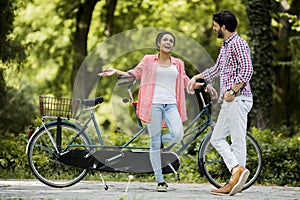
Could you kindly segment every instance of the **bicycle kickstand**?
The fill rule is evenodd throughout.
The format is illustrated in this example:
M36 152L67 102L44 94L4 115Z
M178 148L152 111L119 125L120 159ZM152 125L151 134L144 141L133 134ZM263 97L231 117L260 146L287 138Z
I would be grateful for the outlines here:
M177 180L180 181L180 176L176 171L171 164L172 163L168 163L169 168L170 167L177 177Z
M102 173L100 170L100 175L102 182L103 186L104 184L104 189L107 190L108 190L108 186L105 181L103 177ZM95 169L97 168L97 164L94 163L93 166L94 170Z
M103 177L102 172L100 172L100 176L102 180L102 184L104 185L104 189L107 190L108 190L108 186L105 181Z

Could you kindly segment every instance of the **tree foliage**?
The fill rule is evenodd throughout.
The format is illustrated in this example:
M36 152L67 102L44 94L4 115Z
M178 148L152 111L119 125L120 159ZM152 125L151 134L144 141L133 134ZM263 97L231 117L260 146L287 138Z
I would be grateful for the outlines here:
M0 132L10 131L8 130L18 131L30 123L31 119L35 115L28 115L28 118L18 118L20 117L15 118L15 115L19 112L16 112L17 107L12 103L20 103L14 100L20 98L20 93L16 92L17 89L13 87L9 87L6 82L6 73L8 68L14 71L21 69L21 67L26 58L25 56L24 48L21 43L12 33L14 29L14 24L15 14L18 9L22 6L24 2L18 1L6 0L8 1L0 1L0 61L0 122ZM29 108L31 104L26 102L22 105ZM14 120L18 120L18 123L12 124L10 127L10 123ZM20 125L20 127L17 126Z
M23 49L18 40L17 40L11 35L10 35L13 31L14 27L13 24L15 16L15 13L19 6L21 6L21 5L20 1L17 1L8 0L4 1L1 1L0 4L1 9L0 10L0 58L3 64L4 63L11 61L20 61L24 60L25 56Z
M300 101L299 93L300 91L299 86L300 82L298 78L300 74L299 71L300 66L299 59L299 47L295 47L300 43L300 23L299 25L300 16L299 18L300 2L294 0L292 1L283 0L279 1L276 1L276 5L273 11L273 20L272 24L275 35L274 41L275 51L275 56L273 64L274 80L273 86L274 90L273 96L274 98L274 106L272 110L272 122L280 126L284 125L290 127L290 135L295 134L294 126L299 123L300 115L297 109L295 109L296 102Z
M72 1L68 0L64 1L37 0L21 2L4 1L0 3L7 5L7 9L2 10L3 16L7 15L7 26L2 31L6 30L8 41L18 41L27 51L21 55L28 55L21 74L17 74L12 70L8 71L2 85L9 84L16 88L28 88L36 96L43 94L52 94L56 96L71 96L74 79L85 58L100 44L115 35L131 29L145 27L155 27L177 31L193 39L204 47L210 56L215 60L218 54L221 40L217 40L215 34L212 30L211 14L221 9L230 10L236 13L239 23L237 32L248 40L253 51L253 60L255 71L252 81L255 104L250 117L252 125L260 127L268 127L274 122L289 121L288 126L296 123L299 112L291 108L300 100L296 95L300 87L291 87L291 83L299 85L297 78L299 62L297 62L297 32L299 25L299 3L291 0L287 1L265 0L266 1L242 0L233 2L225 0L220 1L208 0L204 1L196 0L191 1L141 0L132 1L100 0L87 1L79 0ZM136 65L145 52L154 53L154 48L147 51L136 51L123 55L112 63L107 63L101 56L92 62L100 64L92 70L87 70L85 75L91 77L103 67L113 66L125 71ZM112 93L112 78L101 79L101 85L105 90L101 89L97 94L109 97ZM186 62L186 69L190 77L202 70ZM86 90L86 96L91 93L94 87L91 83ZM117 54L118 49L109 49L109 55ZM284 2L290 5L290 9L283 9ZM294 96L296 98L284 99L286 95ZM191 52L188 58L197 57ZM6 55L13 51L5 50ZM12 25L15 14L17 18ZM186 52L190 51L185 44ZM279 64L284 67L273 67ZM129 45L125 41L124 45Z

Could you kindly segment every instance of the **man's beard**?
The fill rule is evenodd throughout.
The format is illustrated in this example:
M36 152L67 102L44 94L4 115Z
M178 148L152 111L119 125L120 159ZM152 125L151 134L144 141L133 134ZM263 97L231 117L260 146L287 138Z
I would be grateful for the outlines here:
M224 38L224 34L223 34L222 30L218 30L220 31L217 31L217 34L218 38Z

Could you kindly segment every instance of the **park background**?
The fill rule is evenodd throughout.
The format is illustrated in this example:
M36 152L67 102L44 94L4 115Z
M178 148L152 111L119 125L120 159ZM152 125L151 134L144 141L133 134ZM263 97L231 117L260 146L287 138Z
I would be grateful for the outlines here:
M257 183L299 186L300 147L300 108L300 78L300 1L294 0L176 0L137 0L133 1L117 0L0 0L0 59L0 178L34 178L28 165L25 152L28 129L40 125L38 102L39 95L52 95L58 97L72 97L72 92L77 73L84 60L99 44L120 33L137 28L156 27L178 32L193 39L203 47L213 60L216 60L222 40L217 39L212 27L211 15L220 10L230 10L237 16L239 23L237 32L248 41L252 51L254 73L251 83L254 96L254 106L249 116L249 131L261 145L264 160L262 173ZM109 110L114 87L116 83L116 76L101 80L101 85L95 90L90 90L89 94L102 96L109 101L101 105L101 124L107 132L111 132L109 139L117 143L126 138L121 134L120 129L113 121L112 114ZM205 178L200 178L197 168L197 149L199 144L195 143L195 149L189 149L181 158L182 164L180 171L184 182L206 182ZM99 62L99 72L102 68L113 66L121 70L128 70L135 66L145 53L155 53L155 48L131 52L118 58L112 63ZM190 77L199 72L187 62L186 71ZM106 175L112 179L125 180L127 176L120 174L116 176ZM151 176L136 176L137 180L154 181ZM91 174L86 179L98 179L97 174ZM87 71L87 75L94 73Z

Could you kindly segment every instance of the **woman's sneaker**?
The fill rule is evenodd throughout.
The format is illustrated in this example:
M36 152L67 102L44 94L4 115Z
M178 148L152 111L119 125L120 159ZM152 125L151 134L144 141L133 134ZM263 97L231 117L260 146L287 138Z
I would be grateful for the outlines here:
M167 189L168 185L164 182L160 182L162 183L158 183L157 188L157 192L167 192Z

